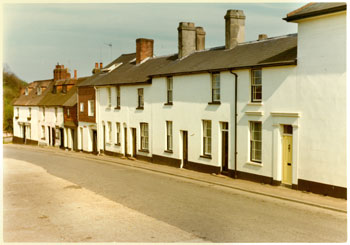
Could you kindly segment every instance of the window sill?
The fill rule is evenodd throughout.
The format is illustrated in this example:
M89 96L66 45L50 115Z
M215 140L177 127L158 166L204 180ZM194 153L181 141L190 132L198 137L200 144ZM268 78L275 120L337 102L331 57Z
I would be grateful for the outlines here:
M17 116L15 117L16 121L19 117Z
M140 152L149 153L149 150L145 149L139 149L138 151Z
M121 143L116 143L113 145L117 146L121 146Z
M31 119L31 117L27 117L27 120L30 121Z
M113 108L111 106L107 106L106 109L108 111L109 111Z
M248 104L246 105L251 106L263 106L263 102L248 102Z
M164 103L164 105L169 105L170 106L174 104L171 102L166 102L168 103Z
M143 110L145 108L143 107L137 107L136 110Z
M209 105L219 105L222 103L219 101L211 101L213 102L208 102Z
M172 155L173 151L171 150L164 150L165 153L171 153Z
M212 159L211 155L200 155L201 159L202 158Z
M88 115L88 117L94 117L94 115Z
M45 138L41 138L41 140L45 140Z
M264 165L260 162L255 162L250 161L246 162L246 164L254 166L262 167Z
M120 106L118 106L113 109L117 110L120 110Z

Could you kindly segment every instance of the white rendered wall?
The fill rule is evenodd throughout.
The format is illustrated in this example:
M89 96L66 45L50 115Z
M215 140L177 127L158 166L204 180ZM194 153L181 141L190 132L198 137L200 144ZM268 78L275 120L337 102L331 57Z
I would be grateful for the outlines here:
M30 140L38 141L38 120L39 120L38 116L39 107L35 106L14 106L14 115L13 124L14 136L17 137L23 138L23 132L21 127L19 123L24 124L30 125L30 136L29 138L27 133L27 139L32 139ZM29 108L31 108L31 118L32 119L28 120L29 114ZM19 110L19 117L20 118L16 119L17 115L17 107Z
M38 136L39 137L40 137L39 143L49 145L49 138L50 140L48 128L49 126L51 129L49 130L51 130L50 134L52 134L52 129L54 127L56 131L56 127L62 128L64 123L64 117L63 108L61 107L45 107L45 116L43 116L43 107L40 107L38 115L40 121L38 129L40 129ZM41 129L43 125L45 128L45 139L41 139ZM55 145L55 146L59 146L61 142L59 137L58 139L56 136ZM55 113L55 112L55 108L57 108L57 119Z
M300 120L300 158L299 178L329 184L346 187L346 15L343 13L303 21L298 24L298 60L297 73L298 105L304 108L303 114Z
M82 150L88 152L92 152L93 150L93 134L92 130L95 129L96 131L96 124L94 123L83 122L79 121L79 124L77 128L77 145L79 150ZM81 134L81 130L83 130L83 137Z

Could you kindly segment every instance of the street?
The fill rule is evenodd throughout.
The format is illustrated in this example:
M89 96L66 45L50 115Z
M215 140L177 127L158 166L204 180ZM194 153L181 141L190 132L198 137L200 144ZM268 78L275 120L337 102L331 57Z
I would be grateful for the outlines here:
M35 150L28 148L4 145L4 242L57 242L61 241L128 242L345 242L347 238L347 214L254 194L240 192L233 189L198 182L127 166L106 164L98 161Z

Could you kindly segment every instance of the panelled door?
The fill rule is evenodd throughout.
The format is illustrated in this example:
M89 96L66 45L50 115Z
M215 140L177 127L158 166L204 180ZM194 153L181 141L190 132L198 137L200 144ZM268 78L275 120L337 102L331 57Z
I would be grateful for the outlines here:
M137 143L136 128L132 128L131 131L132 129L132 143L133 145L132 148L133 146L132 151L133 157L136 157Z
M125 156L127 156L128 149L127 148L127 129L125 126L124 131L124 145L125 149L124 147L125 151Z
M187 166L186 165L188 161L188 133L187 131L183 131L183 166Z
M283 153L282 158L283 170L283 174L282 183L290 185L292 185L292 169L293 165L292 161L293 145L293 139L292 130L291 126L288 125L284 125L284 133L282 141L282 145Z
M98 154L97 145L97 132L96 130L92 130L93 136L93 152L94 154Z
M222 170L223 172L227 172L228 170L228 123L226 122L222 122L222 145L221 143L222 151Z

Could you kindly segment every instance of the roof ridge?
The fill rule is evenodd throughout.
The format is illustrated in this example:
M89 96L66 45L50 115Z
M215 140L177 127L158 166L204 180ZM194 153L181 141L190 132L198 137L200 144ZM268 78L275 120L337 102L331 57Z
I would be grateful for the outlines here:
M311 2L307 4L291 12L287 14L287 18L288 17L297 13L298 12L299 12L303 9L310 6L311 5L315 3L316 2Z

